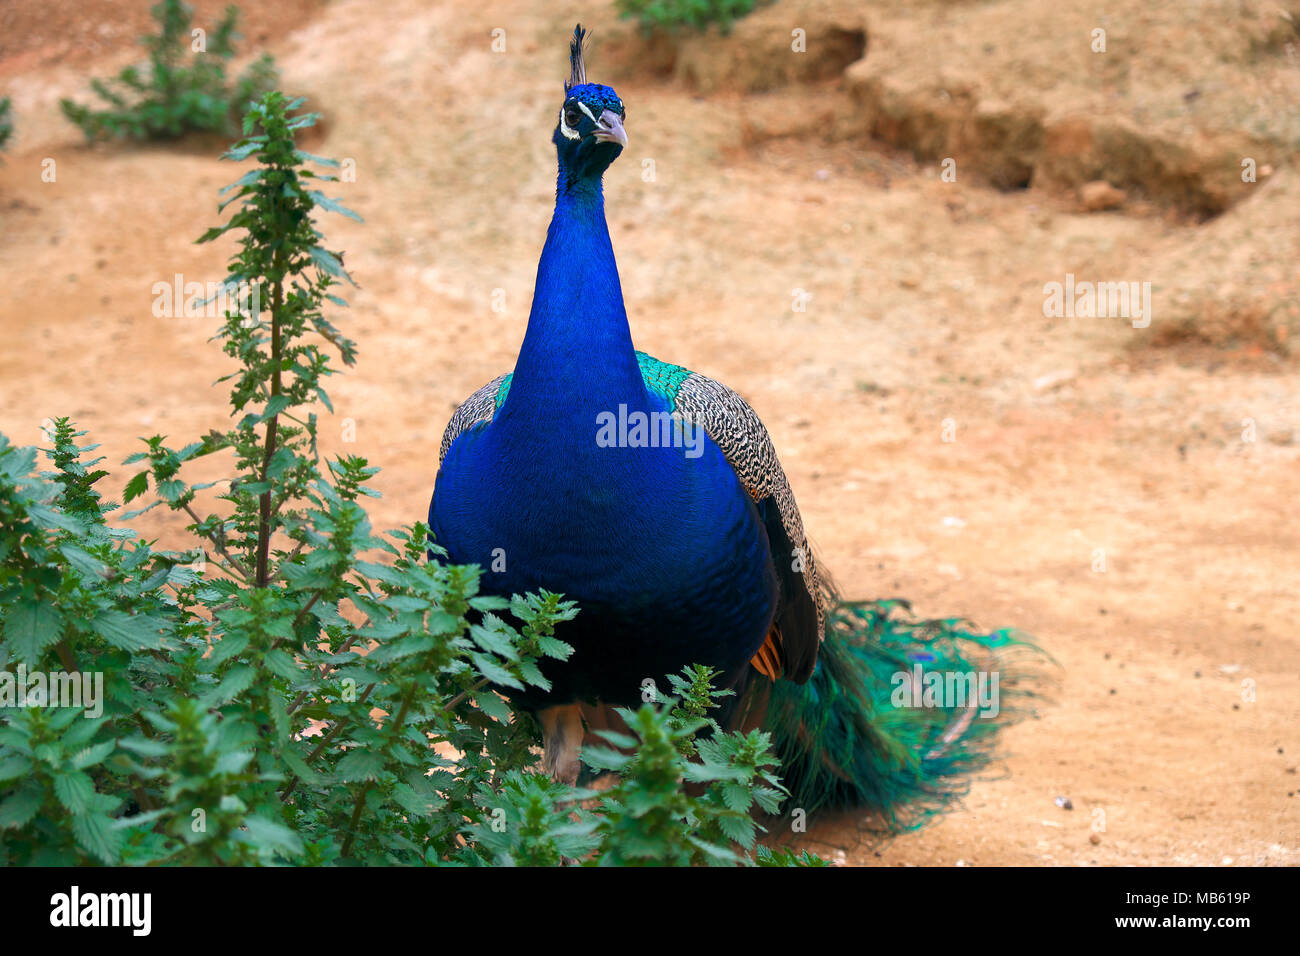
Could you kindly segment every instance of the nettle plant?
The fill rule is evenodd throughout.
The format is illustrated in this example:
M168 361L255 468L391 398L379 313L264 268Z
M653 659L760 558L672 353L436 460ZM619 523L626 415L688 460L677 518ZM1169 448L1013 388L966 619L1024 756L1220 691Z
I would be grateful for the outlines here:
M13 121L10 97L0 98L0 152L7 149L13 136Z
M227 67L235 55L237 8L229 5L212 33L191 29L193 9L181 0L161 0L150 9L159 33L140 38L150 53L147 66L127 65L112 80L91 80L91 89L105 105L99 110L66 98L60 101L61 112L93 141L103 138L174 139L194 130L236 134L241 115L251 101L272 88L277 83L274 62L268 54L261 55L233 80L227 78Z
M722 33L728 33L736 20L745 17L756 9L776 0L616 0L622 18L635 18L646 32L664 31L673 32L685 29L704 31L716 24Z
M753 811L775 812L783 796L765 733L723 734L707 716L716 699L708 669L691 668L668 679L676 697L622 712L628 730L585 754L593 769L618 771L616 782L600 792L567 788L538 773L537 728L497 691L547 685L537 662L570 655L562 628L580 609L549 592L504 599L479 593L480 567L444 564L423 523L381 535L372 529L362 502L377 469L356 455L323 461L317 450L318 406L331 411L323 381L354 359L355 347L323 314L349 276L314 224L318 208L358 218L319 190L335 163L297 150L294 136L316 120L278 92L250 107L241 139L223 158L257 164L225 191L234 215L199 240L238 237L226 283L257 286L261 293L246 313L228 312L216 338L239 366L229 377L233 425L176 448L157 435L127 461L146 465L126 484L125 500L154 499L122 521L159 507L184 520L197 545L189 551L162 550L109 518L120 507L95 491L107 472L66 417L48 423L47 469L37 472L37 449L0 444L0 864L490 864L630 863L808 865L819 859L759 847ZM54 706L60 681L80 675L103 679L96 707ZM202 458L228 463L227 479L191 485L185 466Z

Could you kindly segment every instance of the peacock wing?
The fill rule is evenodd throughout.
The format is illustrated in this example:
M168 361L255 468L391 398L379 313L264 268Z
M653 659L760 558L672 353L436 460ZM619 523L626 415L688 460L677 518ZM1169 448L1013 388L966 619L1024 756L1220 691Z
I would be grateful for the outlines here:
M750 405L733 390L715 380L638 352L637 356L647 387L668 400L673 410L696 425L704 428L757 504L768 534L782 594L772 632L752 662L758 670L773 679L781 677L801 683L811 676L824 632L825 610L820 599L823 592L795 498L765 426Z
M439 462L441 464L454 441L462 434L484 424L490 423L504 396L503 384L511 377L508 372L497 377L476 391L457 407L445 429L441 444Z

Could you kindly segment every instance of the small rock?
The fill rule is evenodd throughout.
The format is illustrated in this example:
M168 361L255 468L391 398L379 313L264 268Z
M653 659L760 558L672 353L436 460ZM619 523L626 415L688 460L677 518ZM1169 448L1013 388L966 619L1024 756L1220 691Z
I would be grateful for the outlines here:
M1033 386L1036 391L1042 391L1054 389L1070 381L1076 377L1077 373L1074 369L1063 369L1040 376L1034 379Z
M1059 796L1055 798L1055 804L1060 808L1066 810L1073 810L1073 804L1071 799L1066 796Z
M1091 833L1088 841L1094 845L1098 845L1101 843L1101 839L1100 834L1095 832Z
M1126 200L1126 193L1103 180L1097 180L1083 184L1079 190L1079 199L1085 211L1101 211L1119 208Z

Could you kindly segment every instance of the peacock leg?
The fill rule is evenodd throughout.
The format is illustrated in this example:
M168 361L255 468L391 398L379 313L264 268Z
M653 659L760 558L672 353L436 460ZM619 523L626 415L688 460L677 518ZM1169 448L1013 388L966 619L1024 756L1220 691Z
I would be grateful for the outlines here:
M545 771L552 779L571 786L576 784L580 768L579 754L583 736L583 728L580 703L543 708L538 714L543 730L543 760Z

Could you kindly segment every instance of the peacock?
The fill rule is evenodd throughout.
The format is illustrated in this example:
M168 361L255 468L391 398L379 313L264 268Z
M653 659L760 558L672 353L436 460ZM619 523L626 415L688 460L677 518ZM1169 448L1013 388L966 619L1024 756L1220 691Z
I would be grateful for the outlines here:
M450 562L484 566L482 589L503 596L545 589L578 601L579 615L558 634L575 649L569 660L545 662L550 691L509 692L516 707L537 717L543 732L543 767L555 779L573 784L578 779L586 713L640 702L645 681L660 681L689 664L708 664L731 691L720 721L729 729L769 731L793 805L810 813L823 808L866 807L893 830L915 827L967 789L969 774L989 763L997 728L1021 715L1036 686L1018 660L1035 647L1014 631L977 632L961 620L918 621L905 601L843 602L811 551L792 489L760 417L737 392L704 375L650 356L634 348L604 209L603 174L628 146L626 105L612 87L586 81L583 27L577 26L569 44L570 71L552 138L558 157L556 204L540 258L527 329L513 371L493 379L460 404L446 427L429 515L430 534ZM927 706L921 687L954 673L999 675L997 718L937 693Z

